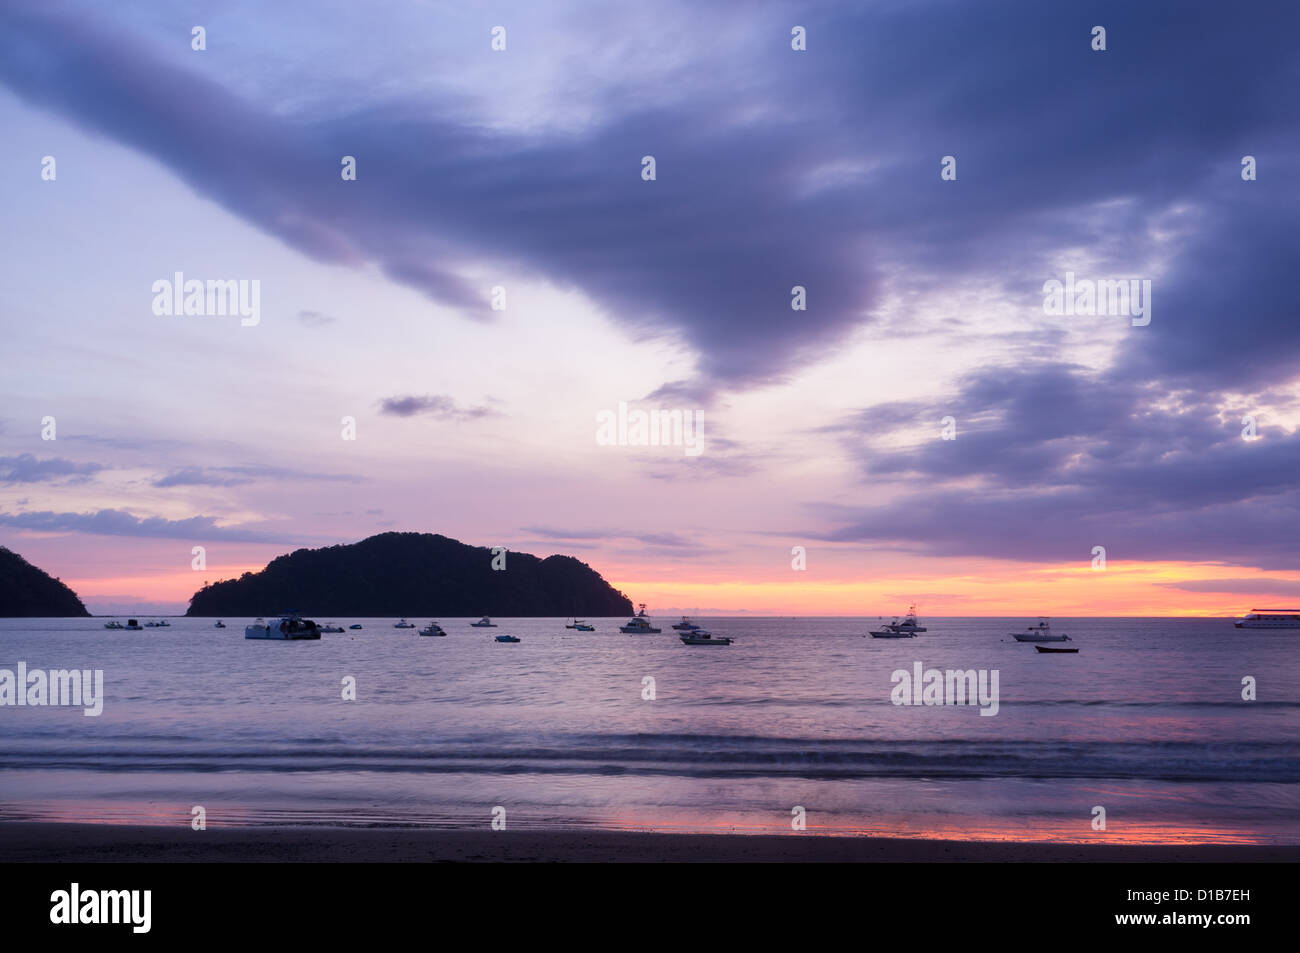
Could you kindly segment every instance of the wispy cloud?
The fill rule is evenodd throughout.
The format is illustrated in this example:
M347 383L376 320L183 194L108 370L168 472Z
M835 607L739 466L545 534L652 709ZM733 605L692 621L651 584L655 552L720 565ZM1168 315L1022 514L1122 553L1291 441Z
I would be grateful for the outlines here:
M96 511L78 513L49 511L14 513L0 512L0 524L18 529L45 532L72 532L96 535L178 539L198 541L219 539L228 541L287 544L300 541L291 535L257 531L235 526L218 526L215 517L199 516L178 520L155 517L139 517L123 510L103 509Z
M521 528L523 532L547 539L563 541L589 541L630 539L657 546L689 548L698 545L693 540L676 533L638 533L613 530L588 529L584 530L556 529L547 527L529 526Z
M401 417L426 416L447 420L470 420L499 415L499 412L487 407L480 406L460 407L452 397L445 395L407 395L387 398L379 402L380 412L387 415Z
M79 463L62 458L51 458L39 459L30 453L10 457L0 457L0 484L56 482L62 481L83 482L107 468L103 465L94 463Z
M1300 596L1300 579L1271 579L1255 577L1227 578L1168 583L1160 583L1161 587L1193 592L1251 595L1271 595Z
M213 486L220 487L235 486L265 480L348 482L360 482L364 478L354 475L324 473L287 468L267 466L223 466L219 467L187 467L176 470L154 480L151 485L159 488L178 486Z

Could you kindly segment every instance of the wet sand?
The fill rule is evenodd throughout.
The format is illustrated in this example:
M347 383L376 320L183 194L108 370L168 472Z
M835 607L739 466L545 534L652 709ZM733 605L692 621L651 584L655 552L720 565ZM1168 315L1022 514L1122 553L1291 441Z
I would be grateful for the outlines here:
M799 863L814 862L969 862L1294 863L1300 860L1300 846L1222 845L1158 845L1002 843L830 836L807 833L783 835L689 834L618 831L533 831L319 828L231 828L201 831L172 827L0 822L0 862L160 862L164 863L335 862L577 862L606 863L681 862Z

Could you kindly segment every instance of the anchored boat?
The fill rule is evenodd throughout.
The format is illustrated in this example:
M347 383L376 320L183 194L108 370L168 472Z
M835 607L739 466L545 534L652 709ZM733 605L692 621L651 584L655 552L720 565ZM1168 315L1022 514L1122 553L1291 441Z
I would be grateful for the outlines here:
M477 622L469 623L473 627L497 627L496 624L491 621L489 617L484 616Z
M417 628L414 624L409 622L403 617L399 622L394 625L395 628L403 629L412 628Z
M1050 642L1059 642L1072 641L1067 634L1055 634L1051 632L1049 620L1041 616L1039 623L1035 625L1030 625L1024 633L1012 633L1016 641L1037 643Z
M419 631L419 636L446 637L446 632L435 622L430 622L427 627Z
M647 616L645 604L640 604L638 613L626 625L620 626L620 632L640 634L657 634L661 632L660 628L652 626Z
M734 640L729 637L713 637L710 632L697 627L694 631L680 633L679 639L686 645L730 645Z
M1041 645L1034 645L1038 653L1078 653L1079 649L1074 647L1053 647Z
M260 619L245 628L245 639L280 640L320 640L321 630L315 621L303 618L295 613L289 613L272 622L264 622Z
M926 627L920 625L916 615L916 606L912 605L901 622L896 616L892 623L886 624L878 631L871 631L870 635L874 638L912 638L918 633L927 631Z
M521 641L518 637L507 635L498 635L494 637L496 642L507 643L517 643Z

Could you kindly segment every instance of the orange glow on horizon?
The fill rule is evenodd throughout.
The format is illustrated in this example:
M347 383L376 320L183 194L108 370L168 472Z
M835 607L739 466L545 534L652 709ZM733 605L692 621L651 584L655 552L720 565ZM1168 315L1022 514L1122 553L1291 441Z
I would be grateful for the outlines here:
M657 575L614 579L611 583L635 601L651 606L735 611L759 615L876 617L901 614L912 601L931 616L1149 616L1234 617L1269 602L1296 603L1300 597L1286 595L1285 587L1300 580L1282 579L1255 571L1194 563L1115 563L1101 571L1077 564L985 564L976 572L958 570L952 574L864 572L862 579L789 578L808 574L791 570L759 580L733 577L704 581L666 582ZM1173 585L1229 576L1236 578L1280 582L1277 594L1187 591Z
M1286 594L1285 585L1300 582L1242 568L1192 563L1111 563L1105 571L1095 571L1085 564L1022 564L987 561L973 568L968 561L911 558L885 569L865 568L859 578L838 578L811 571L782 570L745 573L743 568L690 573L689 582L681 567L625 566L604 574L612 586L652 609L678 608L687 611L782 616L824 616L873 617L901 614L912 601L928 616L1150 616L1231 617L1268 603L1285 604L1300 602L1300 597ZM262 570L262 562L243 565L128 575L92 576L64 580L85 601L128 597L155 603L173 603L182 610L202 584ZM1171 587L1178 584L1228 576L1255 582L1275 581L1281 584L1277 593L1194 592Z

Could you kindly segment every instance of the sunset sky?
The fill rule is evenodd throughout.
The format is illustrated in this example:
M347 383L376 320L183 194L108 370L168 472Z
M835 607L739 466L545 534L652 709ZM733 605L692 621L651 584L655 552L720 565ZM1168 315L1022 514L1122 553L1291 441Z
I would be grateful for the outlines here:
M93 611L181 611L202 582L234 576L295 548L351 542L385 530L436 532L478 545L578 556L651 611L892 616L916 601L924 615L1229 614L1300 603L1300 318L1295 281L1300 260L1300 57L1277 4L1160 3L922 2L690 4L346 2L257 3L45 2L0 7L0 307L5 353L0 411L0 542L72 586ZM245 327L236 315L155 315L153 284L180 271L188 278L260 281L260 323ZM1151 279L1151 318L1045 314L1043 284L1067 276ZM702 450L600 444L596 418L620 406L702 414ZM806 287L807 310L791 310L793 286ZM341 178L342 156L356 157L356 181ZM956 180L940 179L942 157L956 158ZM1093 26L1106 26L1107 49L1092 50ZM206 547L207 569L191 569L193 546ZM807 50L791 49L793 27L806 28Z

